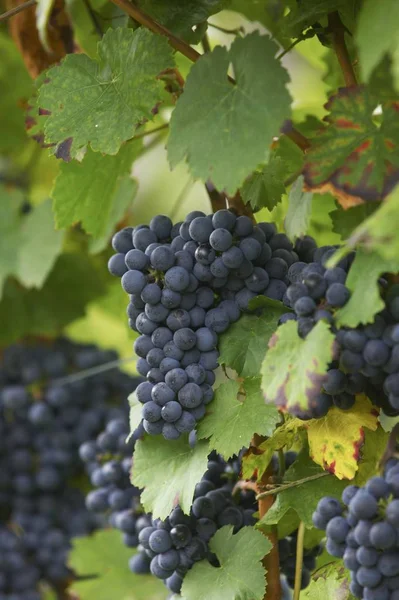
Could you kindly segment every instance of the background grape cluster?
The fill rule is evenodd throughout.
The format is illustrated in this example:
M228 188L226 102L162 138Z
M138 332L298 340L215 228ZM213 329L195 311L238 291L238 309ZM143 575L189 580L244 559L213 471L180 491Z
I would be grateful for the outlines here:
M100 350L93 346L78 345L66 339L60 339L53 342L41 342L23 343L5 348L0 366L0 600L35 600L40 597L39 584L44 581L60 592L74 576L66 564L72 537L88 535L104 523L85 507L85 497L78 484L84 472L78 453L80 444L95 437L111 419L120 418L127 420L126 396L137 384L137 380L115 369L68 383L62 382L63 378L79 371L97 366L116 358L114 353Z

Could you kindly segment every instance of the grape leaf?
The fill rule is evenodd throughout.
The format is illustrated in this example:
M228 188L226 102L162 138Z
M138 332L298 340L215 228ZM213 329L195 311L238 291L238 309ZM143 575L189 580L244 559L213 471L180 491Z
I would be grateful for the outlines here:
M384 453L387 446L389 435L382 427L378 427L374 430L367 429L364 431L365 439L361 451L361 456L358 465L358 470L355 477L354 483L359 486L364 486L368 479L369 479L379 473L379 464L381 457Z
M399 12L399 6L397 0L384 0L383 2L377 3L372 0L365 0L364 4L360 13L356 33L356 40L359 56L360 66L363 77L366 81L369 78L373 70L384 56L387 52L393 52L398 46Z
M380 294L380 288L378 282L379 277L384 273L395 272L399 271L399 257L394 260L387 260L380 256L379 252L368 252L362 248L358 248L357 252L347 278L346 285L352 293L348 303L336 312L336 321L339 326L356 327L360 324L366 324L372 322L376 314L385 308L385 304Z
M359 225L367 218L377 210L380 204L376 202L371 203L367 203L355 206L345 210L340 207L329 213L333 224L333 231L341 236L342 240L350 236L354 229Z
M340 600L351 600L353 597L349 590L350 576L348 572L340 561L336 561L326 565L316 571L313 575L310 584L306 589L301 591L301 600L320 600L320 598L324 598Z
M113 198L108 220L105 231L100 237L92 238L89 242L89 250L91 254L95 254L104 250L108 245L111 237L114 232L116 227L123 219L126 215L126 213L132 205L138 189L138 184L136 179L134 179L129 175L125 175L119 179Z
M215 533L210 542L210 549L218 558L221 567L214 567L204 560L196 563L186 575L183 582L182 591L183 596L192 600L262 600L265 590L266 583L265 578L265 571L261 563L264 556L269 553L272 547L270 541L259 532L250 527L245 527L233 536L233 527L225 526Z
M27 290L18 285L13 281L8 281L4 288L3 297L0 303L0 340L3 345L8 344L26 335L59 335L62 328L74 320L84 315L87 304L104 293L106 289L104 283L105 270L102 264L100 273L93 262L84 254L71 253L60 255L42 288L38 290ZM9 318L12 313L13 319Z
M130 431L129 438L136 430L139 426L142 421L142 409L143 405L138 401L135 390L128 396L129 408L129 427Z
M365 87L342 88L337 95L332 96L326 106L330 113L324 119L329 125L312 140L312 147L306 154L304 170L305 184L314 191L332 191L344 208L366 201L378 201L385 197L399 179L399 121L398 117L399 103L393 102L384 104L380 127L374 122L373 111L379 103Z
M43 46L49 54L51 53L51 49L49 45L48 34L48 23L54 4L55 0L37 0L36 11L36 24L40 40Z
M319 419L311 419L307 424L310 457L317 463L340 479L353 479L358 469L358 462L360 458L360 451L365 438L364 427L374 431L378 425L378 413L369 400L364 396L358 396L352 409L344 411L335 407L331 408L326 416ZM345 427L341 426L345 421Z
M298 431L304 427L305 422L295 418L287 420L273 432L268 439L263 442L255 449L251 448L245 453L242 464L242 472L244 479L248 480L255 477L260 481L268 467L275 451L285 448L288 449L292 446L298 433Z
M287 177L286 165L280 157L272 153L269 163L263 167L261 171L255 171L247 180L241 190L241 195L244 202L249 203L254 210L258 210L264 207L271 211L280 202L285 191L285 187L284 182Z
M79 221L87 232L97 237L103 234L109 226L110 213L118 193L122 178L129 175L133 163L142 145L138 142L131 142L123 145L116 156L102 155L89 149L81 163L75 161L70 164L62 164L51 194L54 201L53 205L56 223L59 228L67 227Z
M229 6L231 0L181 0L177 3L176 0L139 0L137 3L140 8L179 37L182 38L191 44L195 44L199 43L206 29L206 22L209 17Z
M83 579L73 582L71 592L86 600L109 600L111 589L113 596L119 600L165 600L168 594L166 588L161 581L149 575L135 575L129 570L128 563L130 558L135 554L135 550L125 547L122 541L120 531L108 529L97 532L93 535L74 539L72 549L69 554L69 566Z
M289 203L284 223L285 223L285 229L288 236L292 241L299 237L303 237L307 232L309 225L311 214L313 193L304 191L303 188L304 179L301 174L293 184L290 191L288 199Z
M270 340L269 349L261 367L262 379L262 388L267 402L273 402L282 407L301 411L308 410L320 392L321 385L325 378L329 364L333 356L334 336L325 322L319 321L305 339L301 339L297 332L297 322L289 321L280 327Z
M64 232L55 232L50 200L45 202L33 208L29 214L21 215L21 207L23 200L22 192L15 190L8 190L4 185L0 184L0 299L2 294L4 283L7 277L11 275L15 277L26 287L41 287L49 274L61 250Z
M45 142L57 144L56 153L57 157L67 161L77 156L83 147L90 143L92 150L109 154L116 154L123 142L133 137L136 127L144 121L153 118L153 109L161 99L162 83L156 78L162 71L173 66L172 51L165 37L155 35L147 30L141 28L134 31L130 29L108 29L98 46L98 59L94 60L83 54L70 54L60 64L47 71L45 82L40 86L37 104L47 116L44 124Z
M357 11L357 0L302 0L294 5L284 20L282 26L284 31L292 37L299 37L302 32L310 26L321 20L325 19L329 13L337 10L347 26L352 25Z
M255 377L259 375L262 362L267 350L267 343L273 333L275 332L278 319L287 309L281 304L275 306L266 306L260 316L250 315L242 315L238 321L229 327L229 328L224 334L220 336L219 347L220 356L219 363L227 366L233 369L242 377Z
M265 524L277 524L291 508L297 512L299 519L305 523L306 527L312 527L312 515L320 499L324 496L331 496L339 498L347 482L341 481L332 475L327 475L301 484L285 490L278 493L274 502L269 510L259 523L261 526ZM283 484L294 482L323 473L323 469L309 458L307 450L301 452L294 464L288 469L283 480Z
M215 392L215 398L209 407L207 416L199 423L198 432L198 438L209 438L210 447L223 456L226 460L236 454L244 447L249 445L254 434L271 436L280 418L279 413L273 405L265 405L258 378L244 380L241 389L238 382L231 380L220 385Z
M145 488L141 496L142 504L147 512L152 512L155 518L165 519L178 503L185 513L189 514L193 498L195 485L200 481L207 468L209 448L207 441L199 441L193 449L188 444L187 436L174 441L168 441L160 437L147 436L143 440L139 440L135 447L134 462L132 483L140 488Z
M172 115L168 149L169 160L172 168L186 157L192 176L206 181L210 178L217 189L233 193L253 171L258 165L268 160L271 142L290 112L290 97L286 87L289 75L274 57L277 51L277 45L267 37L255 32L243 38L236 38L229 50L219 46L212 52L202 56L192 68L186 82L185 89L178 101ZM229 64L233 67L235 78L234 84L228 78Z

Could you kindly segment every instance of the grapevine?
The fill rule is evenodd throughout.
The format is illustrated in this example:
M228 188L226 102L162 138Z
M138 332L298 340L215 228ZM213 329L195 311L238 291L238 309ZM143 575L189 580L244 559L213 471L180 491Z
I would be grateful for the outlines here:
M397 0L199 0L190 3L173 0L0 0L0 583L0 600L313 600L399 600L399 261L398 257L399 171L399 17Z

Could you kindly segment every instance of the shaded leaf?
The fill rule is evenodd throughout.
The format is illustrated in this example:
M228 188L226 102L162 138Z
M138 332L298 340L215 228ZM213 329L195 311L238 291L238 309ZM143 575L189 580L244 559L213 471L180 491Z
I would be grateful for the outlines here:
M155 518L165 519L178 503L185 513L189 514L193 498L195 485L200 481L207 468L209 448L207 441L199 441L194 448L189 447L187 436L174 441L168 441L161 437L146 436L143 440L139 440L135 447L134 463L132 483L140 488L145 488L141 496L142 504L147 512L152 512Z
M172 51L165 37L155 35L147 30L140 28L135 31L128 29L108 30L98 45L98 59L94 60L83 54L67 56L61 64L48 71L45 83L40 86L38 104L42 110L48 113L44 126L46 143L53 143L57 145L56 153L57 157L67 161L76 156L85 145L90 144L92 150L109 154L116 154L123 142L134 136L136 127L145 120L153 118L153 109L161 99L162 83L157 78L161 71L173 67Z
M365 220L379 208L380 203L374 202L354 206L346 210L339 208L329 213L333 224L333 231L341 235L342 240L348 238L353 231L353 230Z
M281 158L272 154L269 163L263 167L262 171L255 171L245 183L241 190L241 195L244 202L249 203L254 210L258 210L264 207L271 211L280 202L285 191L285 187L284 182L287 177L286 166Z
M341 561L336 561L326 565L314 573L309 586L300 593L304 600L318 600L321 598L327 598L333 600L351 600L353 597L349 590L350 580L350 575L343 565Z
M350 410L344 411L333 406L325 417L308 421L307 426L310 455L313 460L340 479L353 479L358 469L358 462L360 458L360 451L365 439L364 427L374 431L378 425L378 413L368 399L364 396L358 396L354 406ZM343 428L343 421L346 426Z
M104 282L104 267L99 274L95 264L83 254L71 253L60 255L46 281L40 290L26 290L12 281L8 281L4 288L3 297L0 303L0 342L5 345L13 342L23 336L30 335L59 335L63 327L85 314L87 304L104 293L106 289ZM9 318L12 313L13 319Z
M271 542L259 532L250 527L244 527L237 534L233 535L233 527L225 526L214 535L210 542L210 549L218 558L221 567L213 567L205 560L196 563L183 580L182 595L191 600L239 600L262 600L266 586L264 566L260 563L263 558L271 549Z
M22 192L15 190L8 190L5 186L0 184L0 299L6 278L12 275L27 287L38 287L42 286L54 264L61 250L64 233L55 231L51 207L51 203L47 201L37 206L27 215L22 215L20 210L23 199Z
M227 366L233 369L242 377L255 377L259 375L262 362L267 350L267 345L271 335L275 332L277 323L280 316L288 310L280 303L275 306L266 306L261 315L257 316L253 315L242 315L238 321L230 326L228 330L219 338L219 353L220 351L219 363Z
M284 221L286 233L291 240L294 240L299 237L303 237L307 233L311 215L313 193L304 191L303 188L304 179L302 175L292 184L288 199L289 202L286 216Z
M133 549L125 547L122 541L120 531L108 529L87 537L74 538L72 549L69 555L70 567L76 571L80 577L88 576L80 581L73 582L71 591L76 593L79 597L88 600L109 600L111 589L113 596L119 600L165 600L168 594L166 588L160 580L150 575L135 575L129 569L128 565L129 559L136 553Z
M338 326L356 327L360 324L365 324L373 322L375 315L384 309L385 305L384 301L381 297L380 288L378 281L382 274L391 272L392 273L399 271L399 257L394 260L387 260L381 257L378 252L368 252L362 248L359 248L352 264L347 278L346 285L352 293L350 299L344 307L338 310L335 316Z
M334 336L325 322L319 321L305 339L300 338L297 331L297 323L292 320L279 327L269 343L269 350L263 362L261 370L262 376L262 388L267 402L272 402L291 411L295 410L301 412L308 410L319 395L322 383L325 379L329 364L333 356Z
M354 483L359 486L363 486L366 484L367 480L379 473L379 464L381 457L386 449L389 435L382 427L378 427L374 430L366 429L364 431L365 439L362 447L360 460L358 464L359 468L356 474Z
M139 0L137 3L140 8L171 31L178 37L182 38L191 44L198 44L206 30L206 21L212 15L224 9L229 7L230 0L185 0L177 2L174 0Z
M267 436L271 436L281 417L274 406L265 404L260 386L260 378L246 379L243 383L241 388L238 382L231 380L226 383L222 383L216 390L214 399L208 408L208 415L198 424L198 438L209 438L210 448L215 450L227 460L235 454L238 454L243 447L247 447L255 433Z
M338 11L342 19L352 31L354 23L354 19L358 10L358 4L357 0L301 0L301 3L296 3L292 6L290 11L286 16L282 25L285 31L292 37L299 37L302 32L312 25L321 20L325 25L328 14L334 11Z
M82 163L75 161L70 164L62 164L53 189L51 195L54 201L53 205L57 227L62 229L80 221L84 229L95 237L99 237L109 228L111 211L116 200L122 179L130 174L133 162L137 156L141 146L140 141L124 144L116 156L105 156L88 149ZM114 220L113 225L117 224Z
M384 105L380 127L374 122L373 113L379 101L365 88L342 88L337 95L332 96L326 106L331 113L324 119L329 125L312 140L312 148L307 152L304 170L305 182L309 189L316 191L330 191L335 194L340 204L346 208L365 201L378 201L385 197L399 179L399 121L398 117L399 103L392 102Z
M183 92L172 115L168 149L169 159L172 169L186 157L192 176L206 181L210 178L217 189L233 194L258 165L268 160L272 138L277 135L284 120L290 115L290 97L286 87L288 80L287 72L274 57L278 46L267 37L254 32L243 38L236 38L229 50L219 46L212 52L202 56L191 69ZM235 79L234 85L227 77L230 63L233 67Z

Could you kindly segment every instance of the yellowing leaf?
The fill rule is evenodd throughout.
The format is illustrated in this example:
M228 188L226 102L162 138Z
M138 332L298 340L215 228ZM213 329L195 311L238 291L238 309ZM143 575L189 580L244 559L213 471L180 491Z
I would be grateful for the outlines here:
M358 469L358 463L360 459L360 449L364 442L365 436L364 427L374 431L378 425L378 415L370 401L364 396L358 396L354 406L349 412L333 407L326 416L320 419L315 419L308 422L308 435L310 454L311 458L317 463L340 479L353 479Z

